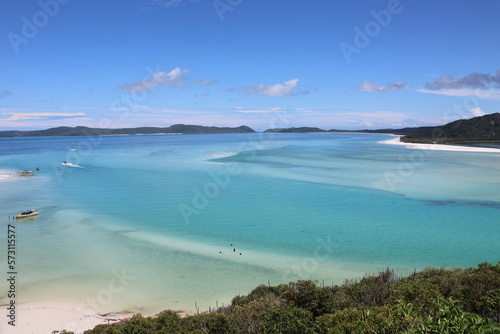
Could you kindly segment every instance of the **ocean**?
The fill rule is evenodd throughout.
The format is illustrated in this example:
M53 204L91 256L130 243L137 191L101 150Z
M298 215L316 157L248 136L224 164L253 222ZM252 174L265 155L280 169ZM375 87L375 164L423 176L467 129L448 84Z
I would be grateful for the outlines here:
M147 314L165 309L195 312L230 303L233 296L247 293L260 284L279 284L300 279L312 279L326 285L337 284L383 270L388 266L402 275L430 266L451 268L474 266L485 261L497 263L500 251L500 153L454 152L410 149L381 143L390 135L327 133L291 134L256 133L252 134L169 135L30 138L0 138L0 169L12 171L41 168L35 175L0 183L1 254L7 251L7 225L15 224L18 303L41 302L68 302L99 313L125 310ZM42 213L37 217L14 221L8 217L33 208ZM0 282L0 304L6 304L7 281ZM0 270L7 272L6 256L1 256Z

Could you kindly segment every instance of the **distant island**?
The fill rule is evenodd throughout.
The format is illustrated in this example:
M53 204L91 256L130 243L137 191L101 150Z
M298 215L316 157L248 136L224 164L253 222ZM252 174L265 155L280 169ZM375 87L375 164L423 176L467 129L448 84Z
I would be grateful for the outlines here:
M492 143L496 144L500 143L500 112L486 115L469 119L458 120L444 125L443 126L414 128L404 134L400 141L411 143L424 143L447 144L462 144L485 143Z
M91 128L82 126L72 127L57 127L44 130L20 131L16 130L8 131L0 131L0 137L42 137L65 136L88 136L111 135L133 135L156 134L211 134L234 133L254 133L255 131L249 127L243 125L235 128L227 127L204 126L196 125L191 125L178 124L168 127L149 127L127 128L114 129L100 128Z
M411 143L455 144L491 143L496 144L500 144L500 113L494 113L482 116L454 121L441 126L431 126L407 128L395 129L384 129L370 130L366 129L360 130L339 130L337 129L325 130L315 127L297 127L269 129L264 132L283 133L317 133L321 132L362 133L386 133L390 134L401 135L401 141Z
M500 144L500 113L494 113L468 119L462 119L440 126L410 127L398 129L381 129L371 130L367 129L357 130L342 130L336 129L326 130L315 127L297 127L268 129L263 132L268 133L383 133L400 135L403 142L412 143L455 144L472 144L476 143L491 144ZM0 131L0 137L40 137L63 136L87 136L110 135L135 135L158 134L213 134L236 133L256 133L253 129L244 125L237 127L223 127L177 124L169 127L146 127L113 129L101 128L91 128L82 126L72 127L57 127L44 130L20 131L16 130L6 131Z

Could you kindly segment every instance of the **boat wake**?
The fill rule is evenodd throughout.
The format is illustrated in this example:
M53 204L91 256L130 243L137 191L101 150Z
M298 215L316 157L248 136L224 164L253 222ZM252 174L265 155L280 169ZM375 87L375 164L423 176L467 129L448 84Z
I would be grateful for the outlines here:
M71 167L80 168L84 168L84 167L78 164L75 164L67 162L62 162L61 165Z

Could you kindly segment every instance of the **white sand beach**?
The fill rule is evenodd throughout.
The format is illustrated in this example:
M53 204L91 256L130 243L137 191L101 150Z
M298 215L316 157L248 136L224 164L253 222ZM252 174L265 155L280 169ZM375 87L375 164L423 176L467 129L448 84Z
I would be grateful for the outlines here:
M52 333L55 330L60 331L64 329L79 334L100 324L110 324L131 317L134 313L129 312L113 313L102 315L96 314L89 310L81 309L81 306L63 303L32 302L34 303L21 304L17 306L15 326L8 325L6 321L2 321L2 326L0 326L0 333L2 328L5 334ZM6 307L2 306L2 319L8 319Z
M454 145L434 144L405 143L400 141L401 136L397 136L391 139L379 142L379 143L386 144L404 146L410 149L432 150L443 151L454 151L467 152L490 153L500 153L500 149L492 148L474 147Z

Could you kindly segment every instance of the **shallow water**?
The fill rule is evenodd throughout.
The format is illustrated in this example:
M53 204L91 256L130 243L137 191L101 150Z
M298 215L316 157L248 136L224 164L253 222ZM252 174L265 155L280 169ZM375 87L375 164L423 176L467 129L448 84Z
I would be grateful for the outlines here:
M329 284L375 272L389 265L402 274L427 266L468 267L485 261L496 262L500 253L500 197L500 153L482 153L409 150L403 147L379 144L387 135L322 134L263 134L173 135L0 139L0 169L19 170L41 168L36 176L0 184L0 215L7 226L8 217L26 209L37 208L41 216L16 222L20 301L51 300L70 301L100 312L128 309L145 313L167 308L191 311L229 302L234 295L246 293L259 284L276 284L298 279L317 279ZM1 245L6 243L6 226L0 235ZM60 165L63 160L82 168ZM0 266L6 267L3 257Z

